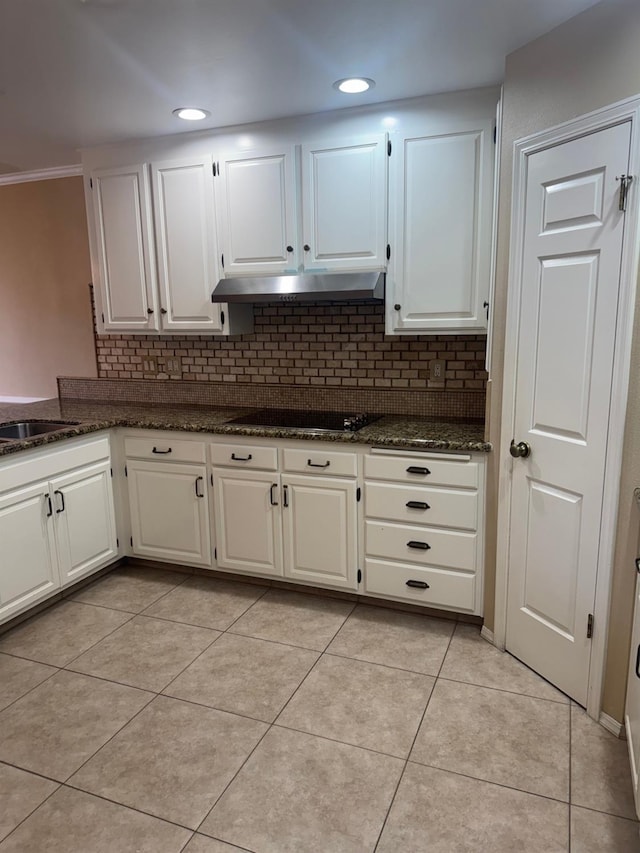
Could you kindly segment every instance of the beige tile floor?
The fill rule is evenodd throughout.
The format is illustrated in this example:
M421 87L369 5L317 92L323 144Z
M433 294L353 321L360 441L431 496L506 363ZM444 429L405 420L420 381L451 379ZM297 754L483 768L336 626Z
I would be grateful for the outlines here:
M114 572L0 637L0 853L230 853L247 850L256 853L457 853L463 851L502 853L637 853L640 849L625 743L607 733L564 696L510 656L481 641L477 627L297 592L139 568L124 568Z

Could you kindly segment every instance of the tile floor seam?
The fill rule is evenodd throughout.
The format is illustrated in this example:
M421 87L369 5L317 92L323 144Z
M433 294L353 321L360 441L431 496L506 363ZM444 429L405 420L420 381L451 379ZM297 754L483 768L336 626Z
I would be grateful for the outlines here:
M71 664L78 660L81 656L95 647L101 642L109 637L121 628L130 623L138 614L131 614L130 618L110 631L101 638L65 663L61 668L65 670ZM126 611L115 611L121 613Z
M265 587L261 595L245 609L242 613L238 615L226 629L224 629L224 632L230 631L231 628L253 608L258 602L262 601L263 597L273 588L269 587Z
M17 697L7 705L0 709L0 715L11 707L17 702L29 695L34 690L49 680L64 669L61 667L53 667L56 671L52 673L29 689L23 694ZM32 663L42 663L38 661L34 661L24 658L20 658L14 654L10 656L22 660L28 660ZM47 666L53 666L49 664L41 664Z
M224 632L219 632L217 637L212 640L212 642L187 664L167 683L157 695L164 695L163 691L167 690L175 681L207 651L222 637ZM216 629L208 629L211 630L218 630Z
M365 659L357 657L353 657L344 653L338 653L327 650L321 654L333 657L354 661L365 664L384 667L396 671L409 673L419 675L430 678L436 679L439 677L434 673L430 673L398 666L377 661Z
M531 694L513 690L481 684L469 681L459 678L453 678L446 676L439 675L437 678L444 681L461 684L508 694L509 695L514 695L551 703L557 705L561 705L566 707L570 707L568 703L560 700L550 699L546 697L535 696Z
M379 750L349 741L340 740L336 737L332 737L307 730L284 724L275 721L271 725L276 728L301 734L326 741L366 751L378 755L395 759L405 763L408 760L405 756Z
M568 853L571 853L572 839L571 825L572 807L572 743L573 737L572 718L573 716L571 702L569 704L569 757L568 790L568 800L569 804L568 815Z
M5 765L29 774L54 783L60 786L64 784L64 782L49 776L41 772L25 768L5 759L0 759L0 766Z
M33 815L56 793L57 793L64 784L56 780L48 780L56 783L57 787L46 796L45 799L34 808L6 835L0 840L0 852L4 844L10 837L15 832L19 829L19 827ZM24 768L16 768L20 770ZM41 774L33 774L37 776ZM25 772L32 772L30 771L22 771Z
M631 818L620 815L607 812L587 806L582 806L577 804L569 803L570 807L573 809L577 809L591 812L598 815L604 815L626 821L629 823L639 827L640 819L636 818Z

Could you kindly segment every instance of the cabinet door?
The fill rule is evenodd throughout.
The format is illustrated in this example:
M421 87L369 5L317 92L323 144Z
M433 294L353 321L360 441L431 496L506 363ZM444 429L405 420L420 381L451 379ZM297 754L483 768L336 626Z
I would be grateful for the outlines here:
M392 256L387 281L388 332L427 332L485 331L487 326L486 302L488 298L490 275L493 151L491 122L436 136L400 136L394 143L390 193L392 200Z
M59 562L60 579L62 587L73 582L116 559L118 552L110 462L106 460L71 472L51 481L50 485L55 524L55 532Z
M385 134L376 134L360 142L302 146L303 208L303 262L305 269L350 270L384 269L386 265L387 221L387 139Z
M284 573L282 568L279 483L277 474L251 471L239 471L215 468L213 472L217 562L218 567L267 576L280 576Z
M6 493L0 496L0 619L4 620L47 597L60 586L55 557L54 542L50 520L49 488L45 481L25 488Z
M279 150L246 152L227 156L220 161L220 176L218 200L219 219L224 257L225 275L276 274L297 269L299 248L296 244L295 182L294 173L295 158L293 148Z
M105 330L151 331L159 327L155 299L156 275L153 245L152 216L147 164L94 171L91 177L99 271Z
M285 577L293 578L341 588L356 589L358 561L357 540L356 483L351 480L287 475L283 480L283 532Z
M127 465L132 534L132 549L136 556L187 564L211 566L211 553L208 504L206 485L206 467L202 465L185 465L127 460Z
M640 657L640 574L637 579L636 588L633 630L631 642L630 659L625 716L626 729L631 767L631 773L637 813L640 817Z
M222 332L221 305L211 303L211 293L219 278L215 228L215 215L212 161L210 157L170 161L152 164L155 221L161 303L161 328L167 331L199 331Z

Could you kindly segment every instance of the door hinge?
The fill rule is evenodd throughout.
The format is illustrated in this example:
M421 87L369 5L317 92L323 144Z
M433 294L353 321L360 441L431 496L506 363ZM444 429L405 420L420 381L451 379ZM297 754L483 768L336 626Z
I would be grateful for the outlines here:
M211 472L210 477L210 481L212 487L214 484L213 475Z
M133 546L133 538L131 535L130 540L130 544L132 548Z
M357 571L357 583L360 584L362 580L362 571L363 570L359 569Z
M222 252L221 257L221 263L223 270L224 268L224 255Z
M218 560L217 559L217 548L214 548L214 559Z
M221 311L221 323L224 327L225 321L225 315L224 311Z
M593 614L588 614L587 627L587 638L590 639L593 637L593 632L594 618Z
M388 140L388 144L387 148L388 152L388 156L391 156L392 150L392 144L391 140Z
M104 312L101 313L102 320L103 324L105 321L105 317Z
M212 164L212 168L213 176L215 177L217 173L216 170L216 164L214 161Z
M386 251L386 256L387 260L389 260L391 256L391 249L390 244L387 244Z
M119 549L119 538L116 538L116 544Z
M128 477L128 470L126 465L125 464L124 469L125 477Z
M93 180L94 179L90 178L89 183L91 189L93 189Z
M359 487L357 487L356 494L356 498L357 502L360 502L361 498L361 488Z
M111 466L110 471L110 475L112 479L113 477L113 469Z
M633 180L633 176L623 174L616 177L616 181L620 181L619 202L619 210L623 212L626 211L626 205L628 192L630 185Z
M497 125L495 125L493 131L493 140L494 144L497 144Z

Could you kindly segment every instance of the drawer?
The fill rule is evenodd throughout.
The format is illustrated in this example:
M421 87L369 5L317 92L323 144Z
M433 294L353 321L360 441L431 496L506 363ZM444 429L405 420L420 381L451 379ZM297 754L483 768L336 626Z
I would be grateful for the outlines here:
M151 459L172 462L203 463L207 460L204 442L177 440L173 437L156 437L152 438L132 437L125 437L124 441L125 457L130 458Z
M467 457L461 457L460 461L450 459L446 460L436 459L431 456L425 458L396 456L366 455L364 462L365 478L391 481L421 485L446 485L463 488L477 488L479 480L478 463L469 461Z
M315 450L285 449L283 453L283 471L310 474L319 474L326 476L357 477L357 456L352 453L343 453L321 449Z
M472 530L477 530L478 506L478 492L443 488L413 487L381 483L365 482L365 514L367 518L376 518L413 524L442 526Z
M277 448L268 446L238 444L230 443L218 443L210 445L210 454L211 460L214 465L246 470L251 469L274 471L278 469Z
M477 534L448 531L425 527L414 527L367 520L365 527L365 544L367 556L385 558L404 562L474 571L476 566Z
M372 594L435 607L443 607L455 610L471 612L475 612L476 579L475 575L443 569L387 563L383 561L366 559L365 564L365 592ZM416 586L406 585L412 581Z

